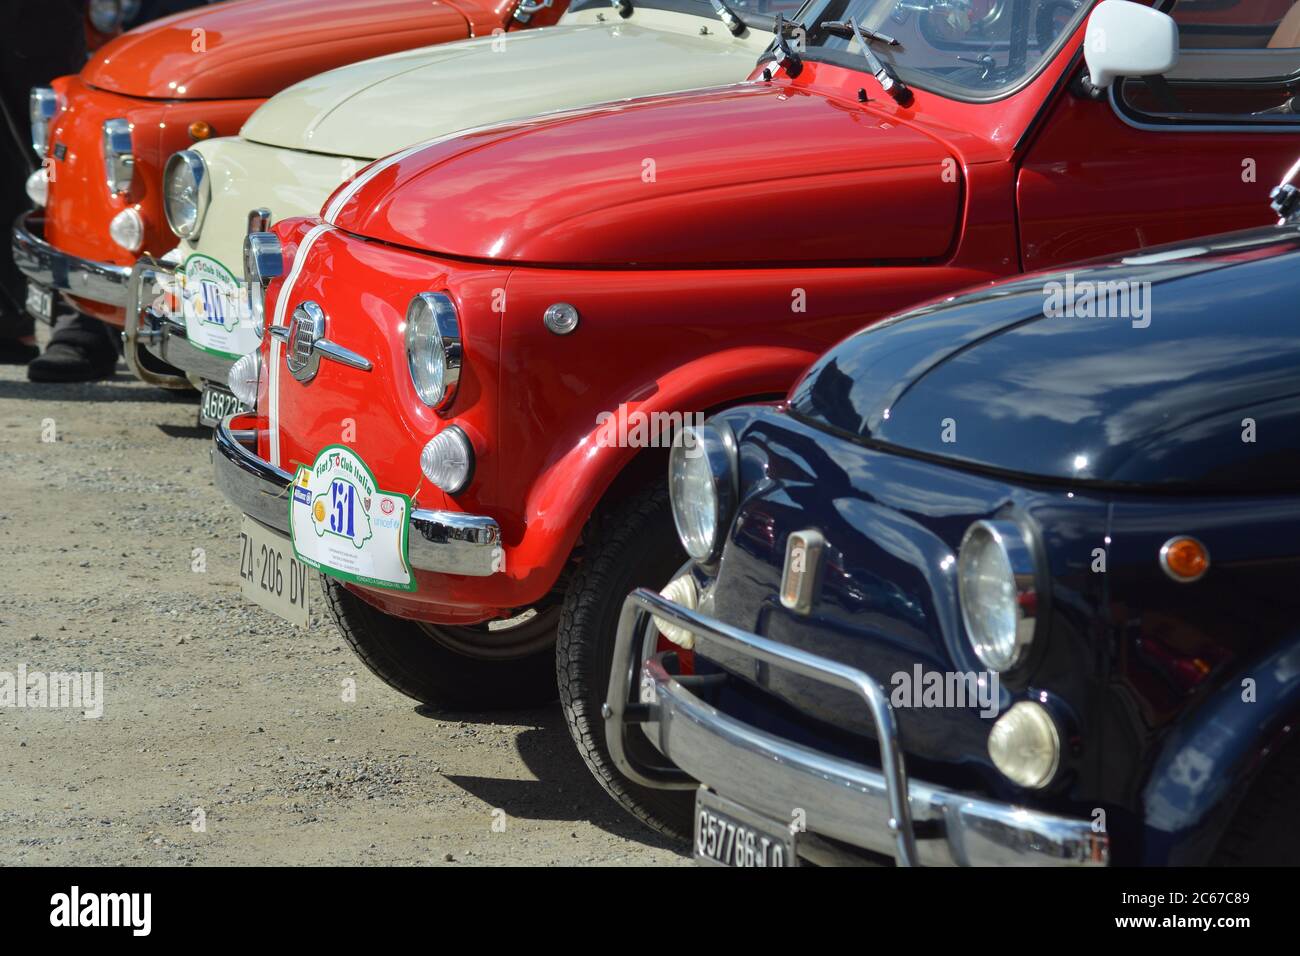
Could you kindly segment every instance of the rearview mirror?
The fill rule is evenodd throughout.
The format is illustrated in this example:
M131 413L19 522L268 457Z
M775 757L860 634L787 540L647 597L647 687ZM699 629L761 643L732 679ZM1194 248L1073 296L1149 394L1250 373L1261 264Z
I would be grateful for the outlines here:
M1097 90L1108 89L1117 78L1161 75L1170 71L1178 60L1179 47L1178 30L1175 21L1166 14L1127 0L1103 0L1091 14L1085 34L1085 58L1092 86Z

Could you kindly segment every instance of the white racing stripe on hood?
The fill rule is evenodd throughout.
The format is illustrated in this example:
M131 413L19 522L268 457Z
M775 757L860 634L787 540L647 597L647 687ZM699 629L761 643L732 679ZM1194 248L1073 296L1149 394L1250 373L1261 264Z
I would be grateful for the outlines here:
M268 412L268 424L271 464L281 468L279 412L280 389L279 385L281 344L278 338L272 337L270 345L270 370L268 386L269 407ZM285 315L294 285L300 274L305 263L307 254L318 237L331 229L329 225L316 225L306 234L298 248L293 265L280 290L271 326L285 327Z

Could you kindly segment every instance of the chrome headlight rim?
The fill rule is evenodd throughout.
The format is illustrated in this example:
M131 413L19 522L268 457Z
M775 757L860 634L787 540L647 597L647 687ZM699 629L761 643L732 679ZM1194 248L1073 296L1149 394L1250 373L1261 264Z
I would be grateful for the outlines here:
M210 184L205 163L201 154L194 150L181 150L169 157L164 169L163 186L163 206L168 225L178 237L193 241L199 237L210 200ZM179 175L182 168L188 172L194 184L194 208L192 224L187 225L183 222L179 222L173 205L172 188L174 176Z
M674 523L682 547L693 560L702 566L711 566L719 559L738 506L738 453L735 435L729 427L719 422L706 422L702 426L686 426L671 448L669 463L669 494ZM708 505L712 512L712 529L709 535L697 535L688 525L686 503L681 499L683 479L692 462L701 463L707 470L710 499Z
M124 195L129 191L132 184L135 160L132 149L131 132L131 124L124 118L115 118L104 121L102 125L102 146L106 183L111 194Z
M957 579L963 629L970 648L985 667L1000 674L1014 673L1025 664L1039 631L1039 621L1045 617L1044 589L1040 587L1040 567L1032 531L1022 522L1010 517L977 520L966 529L958 550ZM980 598L970 580L971 567L977 556L976 548L988 545L997 548L1009 572L1013 596L1013 625L1011 634L998 636L981 633L977 622L983 618L979 604Z
M261 339L265 325L265 305L266 285L269 280L283 276L284 268L283 248L277 235L271 232L251 232L246 235L243 246L243 257L245 302L255 334Z
M408 305L405 318L405 343L408 371L417 395L423 403L443 415L449 410L456 397L463 361L463 344L455 302L447 292L425 292L416 295ZM427 367L422 368L419 350L426 346L435 346L441 379L436 390L428 378L433 372Z
M31 145L37 156L43 160L46 156L49 140L49 126L59 107L57 94L52 87L33 87L29 94L29 116L31 131Z

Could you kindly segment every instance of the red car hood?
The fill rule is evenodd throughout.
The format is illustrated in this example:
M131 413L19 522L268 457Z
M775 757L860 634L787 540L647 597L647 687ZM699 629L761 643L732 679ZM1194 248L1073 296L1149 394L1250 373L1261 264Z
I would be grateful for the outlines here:
M302 79L339 65L400 50L467 37L470 29L466 18L449 4L432 0L231 0L165 18L122 35L97 51L81 72L86 84L119 94L145 98L190 99L265 98Z
M935 138L861 105L767 83L750 83L615 104L493 127L406 150L371 165L326 201L325 220L356 234L429 252L472 259L545 264L666 267L926 260L944 256L953 245L960 214L962 187L947 171L961 168Z

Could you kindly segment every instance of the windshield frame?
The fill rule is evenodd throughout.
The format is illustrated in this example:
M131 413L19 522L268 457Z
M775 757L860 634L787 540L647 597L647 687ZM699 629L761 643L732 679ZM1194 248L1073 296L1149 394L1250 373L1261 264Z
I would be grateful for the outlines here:
M1051 64L1056 62L1062 51L1085 26L1088 15L1099 0L1085 0L1071 25L1060 34L1035 65L1013 83L984 94L961 92L964 88L945 83L930 72L909 68L904 58L895 56L890 47L883 44L873 45L873 51L908 87L956 102L975 104L995 103L1014 96L1033 83ZM796 47L799 57L805 61L822 62L870 75L866 59L859 50L838 50L804 44L803 48ZM812 10L824 7L827 0L807 0L797 13L794 22L806 30L812 25L809 20ZM759 59L759 66L774 61L773 51L768 48ZM888 33L888 24L879 24L872 28ZM1075 56L1069 69L1074 69ZM1158 2L1154 5L1158 8L1163 4Z

